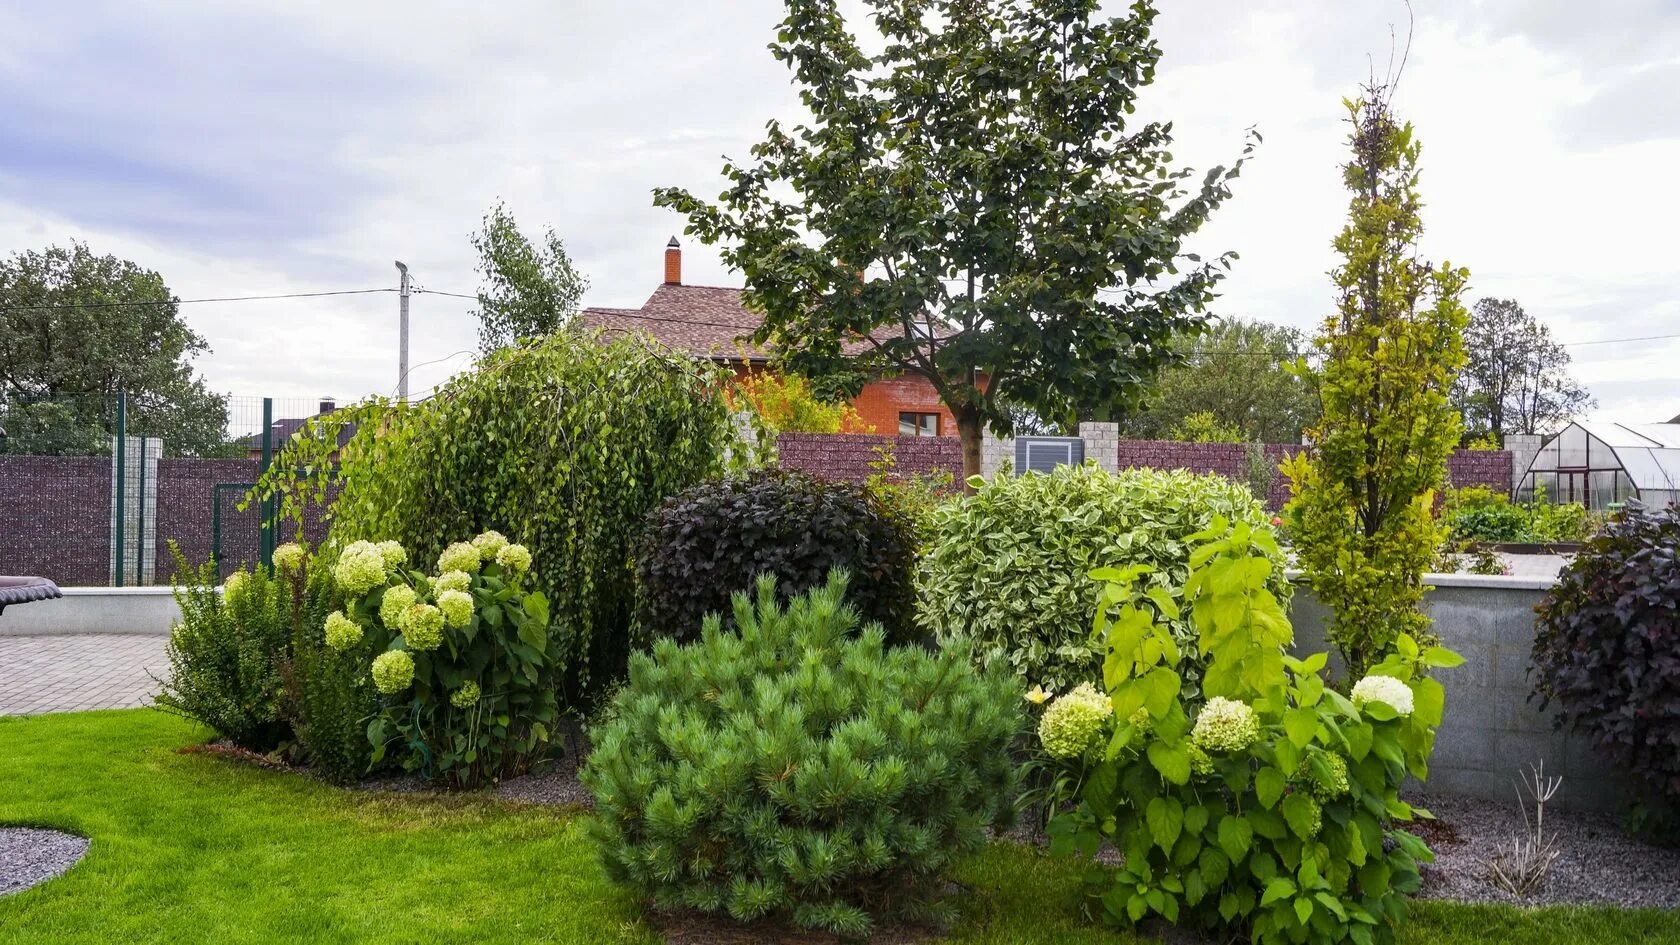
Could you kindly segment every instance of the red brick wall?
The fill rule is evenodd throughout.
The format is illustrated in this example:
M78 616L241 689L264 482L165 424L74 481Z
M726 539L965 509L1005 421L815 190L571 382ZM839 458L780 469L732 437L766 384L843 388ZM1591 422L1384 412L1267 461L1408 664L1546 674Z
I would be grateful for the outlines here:
M781 466L823 476L860 482L871 474L880 444L897 443L898 473L912 475L941 470L961 478L961 447L953 437L927 438L836 434L785 434L778 440ZM1118 449L1118 468L1187 469L1194 472L1220 474L1239 482L1248 483L1247 452L1243 444L1200 444L1175 441L1121 440ZM1455 486L1485 485L1504 492L1510 488L1512 456L1507 452L1457 450L1448 460L1449 477ZM1277 510L1289 499L1289 484L1281 473L1274 474L1267 506ZM1292 444L1265 444L1263 448L1270 469L1302 447Z
M890 471L897 477L912 477L944 472L961 477L961 445L954 437L905 437L864 434L831 434L785 433L778 437L779 463L783 468L806 472L820 477L861 482L876 472L884 451L895 459Z
M1240 444L1206 444L1153 440L1122 440L1118 447L1119 468L1187 469L1194 472L1217 473L1242 482L1248 482L1247 446ZM1510 488L1512 458L1509 452L1457 450L1448 458L1448 476L1454 486L1484 485L1505 493ZM1275 467L1303 447L1293 444L1263 444L1268 465L1274 472L1267 504L1272 509L1280 509L1290 496L1288 480Z
M919 375L900 375L881 378L868 382L853 401L853 406L864 422L878 434L896 437L898 432L899 412L939 413L939 437L957 437L957 430L953 415L940 400L930 381Z

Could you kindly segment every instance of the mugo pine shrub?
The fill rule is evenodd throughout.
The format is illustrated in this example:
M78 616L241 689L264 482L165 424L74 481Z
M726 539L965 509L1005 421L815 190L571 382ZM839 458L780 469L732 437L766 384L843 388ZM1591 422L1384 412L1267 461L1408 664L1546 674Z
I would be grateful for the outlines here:
M1007 662L1027 685L1060 690L1100 678L1101 648L1090 639L1089 571L1117 560L1147 565L1152 569L1140 577L1152 597L1182 585L1188 577L1191 536L1207 528L1216 516L1264 531L1270 518L1244 485L1219 476L1140 469L1109 473L1091 465L1058 467L1053 473L994 477L974 494L933 511L927 551L918 568L919 622L941 640L970 637L981 662ZM1267 588L1286 600L1290 586L1282 574L1283 555L1272 545L1255 545L1248 552L1271 564ZM1176 619L1156 608L1156 614L1172 626L1181 648L1189 649L1195 634L1187 619ZM1199 658L1192 656L1185 668L1190 691L1195 691Z
M1532 658L1533 695L1544 708L1557 704L1555 724L1584 734L1597 751L1636 777L1652 794L1657 813L1671 816L1680 803L1680 589L1680 507L1672 504L1658 511L1631 502L1582 547L1540 606Z
M673 635L682 643L696 638L703 618L710 613L730 614L732 594L752 587L759 574L773 575L784 600L824 584L833 568L848 571L847 598L865 620L881 623L891 644L902 641L913 631L915 597L912 577L916 550L915 525L907 511L856 485L763 468L750 474L702 483L670 499L651 514L636 565L639 598L638 621L643 634Z
M1398 798L1407 775L1423 779L1444 705L1444 688L1422 671L1463 662L1439 646L1422 649L1408 635L1344 697L1324 684L1325 653L1302 660L1284 655L1293 634L1280 601L1267 587L1274 541L1268 532L1219 521L1193 537L1192 574L1174 596L1184 603L1198 634L1193 645L1206 661L1201 706L1186 702L1180 668L1186 656L1170 627L1155 617L1156 608L1174 617L1175 603L1141 595L1142 566L1102 569L1092 575L1102 581L1096 629L1107 701L1077 689L1050 704L1041 719L1041 742L1053 762L1071 767L1076 807L1051 822L1052 848L1092 855L1105 839L1125 855L1121 870L1093 867L1087 875L1091 909L1108 921L1128 926L1150 915L1259 943L1390 943L1420 879L1417 863L1433 858L1422 841L1394 824L1427 815Z
M379 699L379 712L366 727L374 764L392 754L405 769L464 788L520 774L547 754L559 714L554 683L556 644L550 639L548 605L543 594L528 589L531 552L495 532L485 532L472 541L449 544L437 559L435 575L407 568L407 552L398 542L355 542L344 549L333 566L333 578L347 603L326 617L323 637L328 648L361 655Z
M732 631L717 614L706 619L699 641L685 645L667 637L632 659L629 683L614 699L609 721L592 732L596 747L582 776L598 802L593 829L609 877L665 908L691 908L747 920L774 918L849 935L864 935L876 918L938 918L942 877L951 864L982 849L988 827L1011 819L1017 781L1007 748L1021 726L1019 691L1007 670L976 671L961 650L933 654L920 647L886 647L883 629L872 623L859 632L857 612L845 602L845 580L839 576L782 606L773 578L759 581L755 599L736 594Z

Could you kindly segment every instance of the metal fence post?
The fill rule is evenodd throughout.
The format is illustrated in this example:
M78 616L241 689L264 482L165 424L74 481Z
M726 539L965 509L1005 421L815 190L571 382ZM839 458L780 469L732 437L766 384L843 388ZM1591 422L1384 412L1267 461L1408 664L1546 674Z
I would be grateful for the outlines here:
M259 501L258 511L260 516L259 547L259 562L266 567L271 567L274 544L272 499L266 497ZM263 425L259 481L265 476L269 469L273 458L273 399L266 396L263 400Z
M114 574L114 587L124 587L125 557L125 522L126 434L127 392L119 392L117 399L115 471Z

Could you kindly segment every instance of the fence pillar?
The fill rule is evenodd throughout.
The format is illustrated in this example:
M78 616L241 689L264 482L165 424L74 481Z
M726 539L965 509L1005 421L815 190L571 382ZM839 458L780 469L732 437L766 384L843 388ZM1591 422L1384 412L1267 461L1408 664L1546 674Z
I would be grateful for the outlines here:
M1088 459L1094 459L1099 467L1111 473L1119 472L1119 424L1111 422L1083 421L1078 425L1078 434L1085 442L1085 454Z

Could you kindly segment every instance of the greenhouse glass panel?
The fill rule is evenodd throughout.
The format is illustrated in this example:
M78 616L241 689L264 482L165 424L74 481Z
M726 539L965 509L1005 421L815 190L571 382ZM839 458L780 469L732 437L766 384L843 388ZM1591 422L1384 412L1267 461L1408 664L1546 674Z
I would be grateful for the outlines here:
M1558 450L1557 468L1578 468L1587 466L1587 434L1581 427L1572 425L1561 432L1557 438Z
M1616 469L1621 465L1614 451L1598 438L1589 434L1587 438L1587 467L1594 469Z
M1594 510L1604 510L1616 501L1616 488L1619 471L1613 470L1594 470L1588 474L1590 490L1587 508Z
M1533 488L1534 492L1533 499L1538 501L1543 493L1545 501L1558 502L1558 477L1557 473L1549 471L1541 471L1534 474Z
M1618 470L1616 474L1616 501L1620 503L1638 497L1638 493L1631 480L1625 472Z

